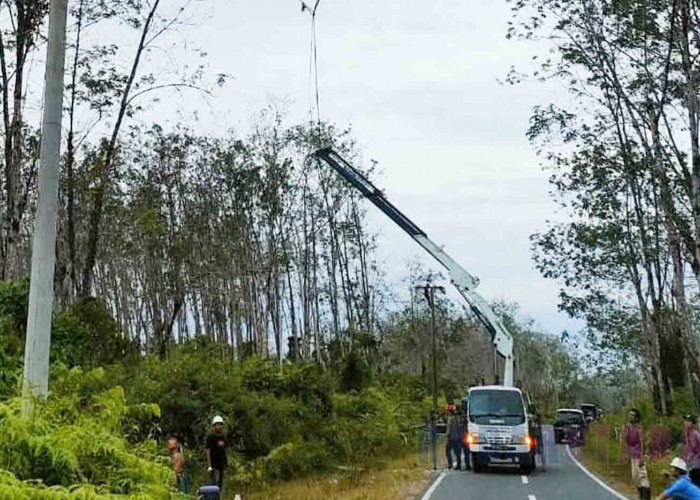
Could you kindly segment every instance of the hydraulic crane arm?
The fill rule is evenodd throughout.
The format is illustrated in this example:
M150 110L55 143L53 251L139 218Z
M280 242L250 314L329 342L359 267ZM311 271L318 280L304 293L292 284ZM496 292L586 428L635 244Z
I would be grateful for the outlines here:
M360 172L356 169L331 148L324 148L314 153L317 158L324 161L357 189L409 235L447 270L452 283L465 299L476 316L492 335L492 341L495 349L500 356L504 358L505 365L502 383L506 386L514 386L513 337L506 329L487 302L475 290L479 283L478 279L468 272L438 246L418 227L391 203L387 199L381 191L377 188Z

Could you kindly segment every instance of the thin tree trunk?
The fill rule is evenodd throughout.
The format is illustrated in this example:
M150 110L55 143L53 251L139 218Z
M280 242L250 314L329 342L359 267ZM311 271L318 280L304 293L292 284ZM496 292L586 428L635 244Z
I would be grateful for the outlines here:
M85 265L83 273L80 293L85 296L91 294L93 271L97 258L100 240L100 230L103 213L103 208L106 194L108 189L109 179L116 155L117 142L123 121L127 111L131 92L147 42L147 37L151 28L160 0L155 0L144 23L140 40L132 66L131 71L122 93L122 97L115 124L108 144L105 151L101 154L96 166L98 170L99 183L95 190L90 215Z

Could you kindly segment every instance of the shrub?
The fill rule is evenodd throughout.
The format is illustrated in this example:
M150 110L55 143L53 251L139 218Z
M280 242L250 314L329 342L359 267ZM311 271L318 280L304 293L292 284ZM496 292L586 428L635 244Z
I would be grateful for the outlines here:
M55 489L57 498L102 498L107 494L119 494L147 498L169 498L170 469L159 459L158 449L153 441L131 446L124 437L125 430L148 413L144 407L132 408L126 405L123 388L116 386L91 396L86 395L85 388L92 388L104 382L104 370L84 374L78 369L63 372L63 380L54 386L54 393L46 403L36 402L32 419L21 418L19 410L20 400L14 399L0 404L0 469L10 472L0 479L0 499L5 491L21 490L23 495L8 496L8 498L51 498L43 487L29 485L26 481L40 481L42 485L63 487L72 490ZM80 490L80 494L73 492L74 487ZM150 407L151 413L158 413Z
M315 473L319 473L329 470L332 465L332 460L324 443L320 442L305 442L299 443L289 442L276 448L261 460L262 478L269 481L288 480L294 478L307 476Z
M136 346L124 337L106 305L101 301L94 298L83 298L73 304L65 311L54 316L52 327L52 359L66 364L70 366L81 366L87 368L109 364L126 359L137 354ZM101 346L96 351L95 346Z

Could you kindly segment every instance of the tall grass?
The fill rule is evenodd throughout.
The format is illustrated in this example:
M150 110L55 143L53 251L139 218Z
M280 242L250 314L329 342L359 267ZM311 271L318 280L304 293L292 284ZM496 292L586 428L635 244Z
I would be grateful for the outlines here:
M636 400L635 407L642 412L642 425L645 436L645 460L653 494L658 495L668 486L669 480L667 474L670 468L669 464L672 458L682 454L682 414L693 404L684 390L674 393L673 403L676 411L674 416L661 417L655 413L652 403L647 399ZM582 450L584 463L603 478L632 494L636 494L631 478L629 459L621 454L621 440L624 427L628 420L628 411L617 414L607 416L603 422L593 425L589 430L587 441Z

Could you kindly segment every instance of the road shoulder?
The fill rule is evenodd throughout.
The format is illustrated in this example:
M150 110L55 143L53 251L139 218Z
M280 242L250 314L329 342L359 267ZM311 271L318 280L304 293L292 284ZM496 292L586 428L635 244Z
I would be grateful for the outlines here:
M597 463L593 460L580 448L571 450L572 455L583 469L590 475L596 478L617 494L626 499L631 498L636 498L636 493L630 485L616 478L610 474L606 473L606 469L603 464Z

